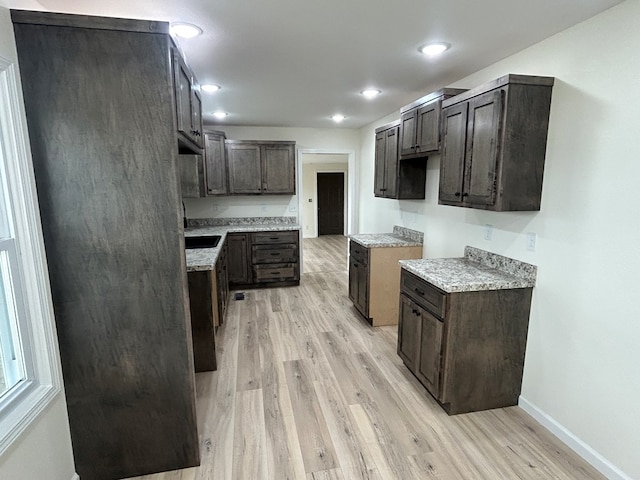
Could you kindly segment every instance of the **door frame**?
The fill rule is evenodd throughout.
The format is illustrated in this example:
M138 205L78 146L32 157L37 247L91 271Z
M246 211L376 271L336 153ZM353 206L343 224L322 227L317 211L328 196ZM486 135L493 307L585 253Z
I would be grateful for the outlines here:
M347 164L347 171L334 169L317 171L315 172L314 193L314 197L316 201L316 208L313 209L314 221L316 237L320 236L319 232L318 206L318 174L339 173L343 175L343 230L342 235L347 235L347 225L348 221L347 217L348 213L348 185L349 173Z
M355 232L355 227L357 224L357 207L356 184L357 171L355 150L342 149L298 149L297 162L297 168L298 202L299 224L304 225L302 217L303 213L302 178L302 159L305 154L347 155L347 174L345 178L345 206L346 210L345 221L346 230L344 235L349 235ZM314 187L314 193L317 199L317 177ZM317 230L317 212L316 210L314 222ZM321 173L331 173L333 172L327 171Z

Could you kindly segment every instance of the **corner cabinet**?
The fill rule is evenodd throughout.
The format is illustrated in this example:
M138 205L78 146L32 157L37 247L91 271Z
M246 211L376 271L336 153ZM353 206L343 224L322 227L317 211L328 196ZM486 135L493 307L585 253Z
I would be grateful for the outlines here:
M295 142L281 141L268 142L244 140L225 140L227 152L229 194L235 195L258 194L276 194L291 195L295 194Z
M402 269L399 303L399 315L397 352L407 367L450 415L488 409L517 405L521 386L532 292L532 288L524 288L446 293L428 282Z
M400 121L396 121L382 126L375 130L375 159L374 182L374 195L378 197L396 199L425 199L426 163L423 159L399 161L398 157Z
M437 153L440 149L440 126L442 101L466 91L463 89L445 88L425 96L406 106L401 109L399 151L400 160L419 158L423 158L432 153Z
M497 211L534 211L540 209L543 175L553 78L521 75L506 75L494 81L443 102L443 145L441 157L439 196L439 204L476 208Z

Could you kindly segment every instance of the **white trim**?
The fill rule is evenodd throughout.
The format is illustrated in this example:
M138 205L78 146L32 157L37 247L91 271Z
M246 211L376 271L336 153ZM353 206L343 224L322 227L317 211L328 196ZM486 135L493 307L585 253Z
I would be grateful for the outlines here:
M28 142L26 122L23 110L16 66L0 56L0 133L7 158L6 172L13 212L16 243L21 273L21 289L24 293L28 323L23 339L26 354L33 367L33 378L23 382L3 400L0 418L0 456L9 446L39 415L62 389L62 380L52 304L45 256L31 155Z
M626 474L561 424L538 407L527 400L520 395L518 405L527 413L574 451L609 479L612 480L632 480L632 478Z
M75 472L73 476L72 476L70 480L80 480L80 476L76 473Z

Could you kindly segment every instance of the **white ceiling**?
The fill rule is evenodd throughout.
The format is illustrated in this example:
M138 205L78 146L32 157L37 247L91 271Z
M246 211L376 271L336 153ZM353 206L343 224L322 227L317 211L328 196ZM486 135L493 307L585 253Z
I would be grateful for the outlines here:
M389 114L425 94L442 87L607 9L622 0L224 0L4 0L11 8L30 9L58 12L195 23L205 31L195 39L179 40L188 62L201 83L214 83L223 86L217 94L202 94L205 123L212 124L306 127L336 127L329 117L338 111L348 117L339 127L358 128ZM418 52L418 46L431 41L445 41L453 46L439 59L427 59ZM379 88L384 92L374 100L364 99L358 92L367 87ZM218 108L230 113L222 123L210 115Z

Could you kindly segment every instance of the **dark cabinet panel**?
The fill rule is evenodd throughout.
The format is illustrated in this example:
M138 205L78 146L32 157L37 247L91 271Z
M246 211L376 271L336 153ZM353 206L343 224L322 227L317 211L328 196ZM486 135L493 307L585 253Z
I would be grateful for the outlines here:
M399 126L398 121L376 128L375 164L374 177L374 196L379 197L397 199L425 199L426 164L425 160L398 161Z
M191 198L206 197L206 192L205 166L202 155L190 154L180 154L178 161L180 170L181 188L181 194L183 198Z
M494 81L443 102L443 131L444 137L441 161L439 203L443 204L500 211L540 210L544 164L553 78L518 75L507 75Z
M266 142L246 140L226 140L229 178L229 194L295 194L295 142Z
M431 392L440 392L440 379L442 360L443 321L430 314L429 312L415 305L417 314L420 318L421 326L419 338L420 344L419 355L417 359L417 367L414 373Z
M83 479L124 478L198 465L199 449L195 405L195 383L181 214L170 39L166 23L18 11L12 11L13 19L49 274L76 470Z
M262 171L260 153L260 146L255 144L239 143L231 143L227 141L228 170L229 178L229 194L258 194L262 192Z
M443 150L441 155L439 201L456 202L461 201L462 197L464 173L464 162L466 154L466 143L467 115L468 109L466 103L462 103L453 107L445 109L443 116Z
M420 307L418 306L406 296L400 295L400 307L398 329L398 337L397 352L409 369L415 374L419 363L421 322L420 313Z
M295 194L295 148L294 144L266 144L261 147L263 188L262 193L277 194Z
M175 93L176 116L179 139L183 147L196 153L203 147L201 103L199 92L197 90L197 81L183 59L178 50L174 48L172 51L173 71L173 77Z
M228 265L228 249L226 241L221 250L216 266L216 276L218 307L218 323L219 325L223 324L228 304L229 292Z
M245 284L249 283L250 276L249 255L249 233L231 233L227 235L228 261L228 280L230 285L239 284Z
M211 131L205 133L205 155L207 195L225 195L228 193L227 180L227 166L225 142L225 132Z
M430 154L440 152L440 136L442 101L467 91L463 89L445 88L429 94L405 106L401 110L400 133L399 131L400 143L399 158L401 162L408 159L423 158Z

